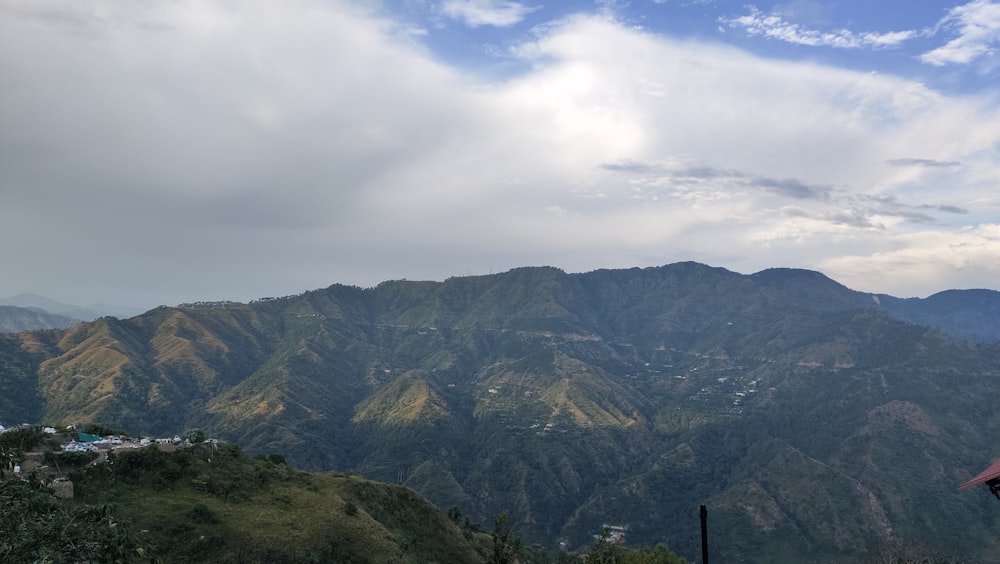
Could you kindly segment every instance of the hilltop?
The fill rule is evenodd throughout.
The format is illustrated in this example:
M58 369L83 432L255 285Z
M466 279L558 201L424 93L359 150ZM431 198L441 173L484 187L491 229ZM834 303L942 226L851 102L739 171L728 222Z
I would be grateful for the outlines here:
M32 449L21 476L30 476L30 481L0 481L0 496L5 502L5 519L0 520L6 558L57 561L122 558L126 561L193 562L393 562L404 563L485 562L492 543L491 536L452 520L413 491L401 486L372 482L354 475L307 473L288 467L280 454L248 458L234 443L154 444L142 448L102 447L100 459L97 452L60 452L55 446L66 439L29 429L0 434L0 451L34 433L39 444ZM64 472L73 480L69 486L56 480L52 487L60 498L52 497L43 485Z
M444 513L407 487L373 482L352 474L303 472L287 466L282 454L246 456L237 445L204 438L200 429L167 439L133 438L113 432L102 437L96 434L109 430L91 424L83 431L23 425L0 431L0 496L5 511L0 518L0 551L5 561L233 562L302 563L308 562L367 563L482 563L569 564L593 561L612 563L681 564L685 562L665 547L633 551L619 546L625 529L608 527L583 556L564 552L554 555L534 547L524 547L516 533L511 530L505 512L497 516L491 535L462 517L457 507Z

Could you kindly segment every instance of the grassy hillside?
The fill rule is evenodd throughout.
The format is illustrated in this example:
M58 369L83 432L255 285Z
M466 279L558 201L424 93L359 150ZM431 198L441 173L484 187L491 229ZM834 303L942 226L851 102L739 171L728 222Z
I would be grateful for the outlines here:
M400 486L374 483L353 475L304 473L286 466L281 456L247 458L233 445L222 443L217 448L207 443L173 453L162 452L154 446L135 452L126 452L75 474L76 504L114 504L117 516L136 530L152 555L164 562L388 562L409 563L484 562L490 539L464 530L410 489Z

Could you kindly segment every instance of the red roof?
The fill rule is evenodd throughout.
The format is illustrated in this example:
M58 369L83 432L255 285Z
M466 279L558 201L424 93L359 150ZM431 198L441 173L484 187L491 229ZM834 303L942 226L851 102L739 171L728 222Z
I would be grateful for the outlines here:
M964 490L972 487L1000 477L1000 460L995 460L992 465L970 480L962 484L959 488L959 490Z

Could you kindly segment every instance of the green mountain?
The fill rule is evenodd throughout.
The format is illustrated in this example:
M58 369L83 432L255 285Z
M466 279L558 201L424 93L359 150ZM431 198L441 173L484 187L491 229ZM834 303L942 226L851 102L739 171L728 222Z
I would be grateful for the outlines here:
M720 561L855 561L900 546L928 553L1000 559L1000 505L985 492L957 492L956 487L1000 454L1000 421L994 403L1000 388L1000 349L985 322L974 335L943 333L960 314L971 320L965 293L945 307L937 297L906 301L905 316L892 297L855 292L815 272L778 268L747 276L692 262L661 267L571 274L546 267L435 282L390 281L368 289L337 285L300 295L245 304L222 302L159 308L128 320L105 318L65 330L0 337L0 386L13 394L0 400L0 418L101 424L159 435L196 427L260 453L282 452L293 465L315 470L356 471L372 479L409 485L440 507L455 507L475 522L487 523L504 509L525 542L581 548L606 524L628 526L626 543L650 546L662 542L691 560L699 553L698 505L709 508L713 552Z
M913 298L903 300L889 296L881 296L886 300L881 303L897 317L915 324L936 327L958 338L983 342L1000 342L1000 292L982 289L972 290L949 290L940 292L922 300Z
M986 289L947 290L925 298L899 298L883 294L868 294L852 291L816 272L794 269L768 269L751 276L756 283L775 288L781 292L786 300L794 300L797 306L837 309L866 308L883 310L893 317L914 324L939 329L958 339L982 342L1000 342L1000 292Z

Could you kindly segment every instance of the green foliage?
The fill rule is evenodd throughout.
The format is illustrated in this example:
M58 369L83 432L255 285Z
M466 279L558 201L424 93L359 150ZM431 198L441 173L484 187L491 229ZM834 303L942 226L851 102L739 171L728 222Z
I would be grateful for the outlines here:
M141 449L127 450L108 454L106 465L88 468L88 475L124 484L172 488L185 483L205 493L225 499L241 498L272 481L288 481L292 471L284 464L276 464L267 458L248 460L237 446L221 442L217 448L210 443L201 443L174 453L161 451L156 444Z
M105 504L97 505L76 504L65 506L37 483L25 482L0 483L0 547L0 562L93 562L126 563L151 561L148 547L132 526L117 515L114 506Z
M617 543L610 540L608 528L603 528L600 536L587 554L586 559L587 564L685 564L686 560L680 557L663 545L652 548L628 549Z
M284 456L285 455L273 453L267 455L263 454L259 454L254 457L255 460L266 462L277 465L286 465L287 463Z
M454 554L464 554L463 558L469 559L476 558L475 553L469 550L469 544L475 540L461 535L459 529L453 525L441 511L425 504L417 493L407 488L396 485L379 485L371 482L359 481L352 486L353 499L363 508L367 514L395 532L396 541L406 548L406 553L421 554L423 559L430 562L443 562L455 558Z
M513 564L518 561L521 551L521 542L519 537L512 532L509 522L509 517L507 512L502 512L495 518L492 538L493 542L492 553L489 564Z
M91 503L114 502L125 515L148 533L150 550L163 562L398 562L402 564L420 564L426 562L481 562L477 550L487 550L475 536L465 536L444 515L407 488L371 483L352 476L312 475L299 472L267 456L247 458L240 449L221 443L216 450L207 443L166 453L155 446L111 455L107 463L90 466L74 474L78 502ZM344 511L329 511L338 505Z
M16 449L26 453L42 443L46 436L41 427L37 426L31 426L33 427L12 429L0 434L0 447L5 447L9 449Z
M125 434L120 431L94 422L85 424L82 428L78 429L81 432L99 436L120 435Z

